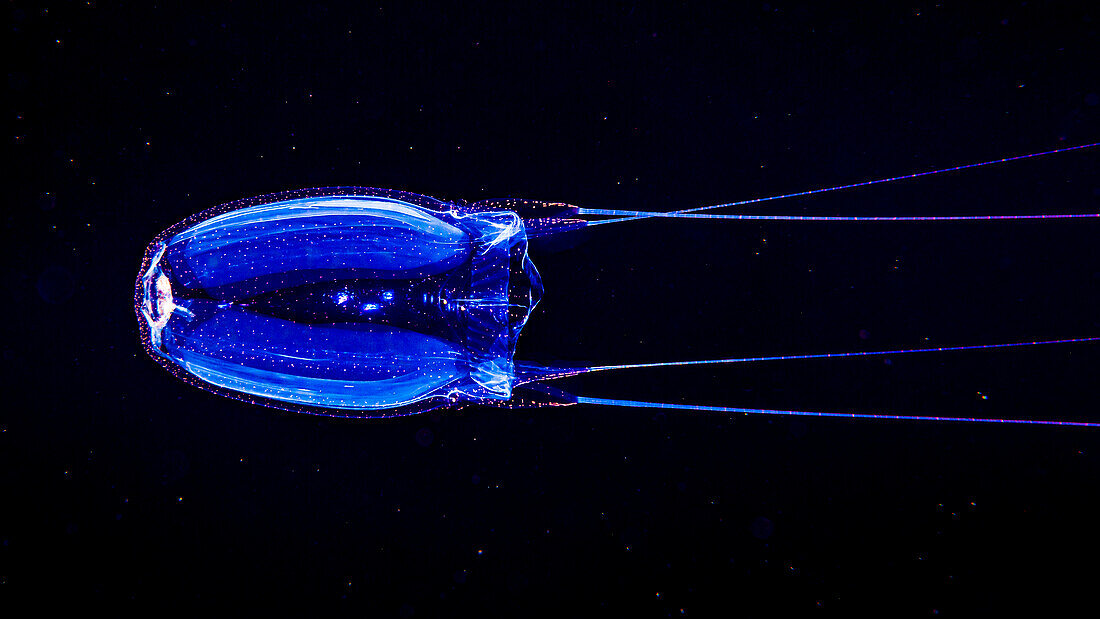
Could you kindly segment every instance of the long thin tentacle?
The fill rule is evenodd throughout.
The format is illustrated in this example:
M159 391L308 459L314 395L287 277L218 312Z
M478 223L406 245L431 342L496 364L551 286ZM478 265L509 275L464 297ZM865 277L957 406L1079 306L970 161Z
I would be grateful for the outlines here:
M831 412L750 408L695 405L689 404L663 403L631 400L585 397L577 397L577 403L605 406L697 411L704 412L731 413L752 415L795 416L906 421L947 422L1042 425L1077 427L1100 427L1100 423L1079 421L973 417L916 415L902 415L879 413Z
M829 187L691 208L670 212L654 212L612 209L596 209L580 208L576 213L580 215L613 216L621 218L589 222L588 226L622 222L651 217L667 217L754 220L809 221L931 221L1034 220L1087 218L1099 218L1100 214L1034 215L968 216L888 217L831 217L764 215L698 215L703 211L819 194L894 182L974 168L982 167L1092 148L1100 145L1096 142L1039 152L915 173Z

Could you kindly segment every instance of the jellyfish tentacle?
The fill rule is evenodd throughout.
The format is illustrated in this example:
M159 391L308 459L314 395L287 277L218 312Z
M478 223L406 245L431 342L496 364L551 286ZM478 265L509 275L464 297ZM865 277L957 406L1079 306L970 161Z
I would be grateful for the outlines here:
M727 358L715 359L655 362L578 367L540 368L536 369L528 364L524 366L526 373L522 377L532 381L544 381L593 372L666 367L727 364L840 358L889 356L920 353L970 351L1067 344L1093 343L1100 341L1100 337L1085 337L988 344L884 350L781 355Z
M885 413L835 412L713 406L588 397L578 396L576 400L578 404L584 404L628 408L643 408L754 415L815 417L894 421L952 422L971 423L1066 426L1071 427L1100 427L1100 422L1034 419L969 417L961 416L906 415Z
M1044 151L902 175L882 178L830 187L748 199L725 203L696 207L670 212L654 212L613 209L597 209L581 208L576 211L578 215L621 217L617 219L590 221L588 225L600 225L610 223L618 223L653 217L703 218L710 219L802 221L958 221L1099 218L1100 214L1038 215L965 216L901 217L828 217L768 215L704 215L699 212L722 208L746 205L858 188L989 166L1088 149L1100 146L1100 141Z

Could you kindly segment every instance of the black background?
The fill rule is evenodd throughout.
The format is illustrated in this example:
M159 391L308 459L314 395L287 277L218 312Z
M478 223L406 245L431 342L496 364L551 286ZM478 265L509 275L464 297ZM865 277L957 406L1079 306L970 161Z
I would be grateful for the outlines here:
M0 589L44 608L73 601L89 609L298 606L379 616L506 616L560 612L575 616L965 616L1029 606L1055 612L1081 602L1095 608L1098 435L1090 429L753 417L587 407L526 411L475 408L375 423L345 423L251 406L185 386L144 356L130 296L145 245L157 232L205 207L261 193L338 184L389 187L455 200L516 196L607 208L667 210L848 183L1100 140L1097 11L1068 4L902 3L876 7L791 3L554 4L485 6L260 4L181 9L170 3L8 4L8 171L3 242L5 407L0 414L4 491ZM759 223L661 220L599 227L532 247L547 290L520 343L518 359L625 362L972 344L1100 335L1100 269L1096 221L950 224ZM565 381L560 386L582 395L734 406L1095 421L1098 346L1087 344L1009 350L630 372ZM912 215L1099 212L1097 152L1082 151L926 179L749 207L746 213Z

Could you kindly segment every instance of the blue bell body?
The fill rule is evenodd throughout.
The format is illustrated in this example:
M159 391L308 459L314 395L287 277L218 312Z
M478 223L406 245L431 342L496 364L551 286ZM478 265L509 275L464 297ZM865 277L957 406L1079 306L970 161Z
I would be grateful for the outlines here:
M358 188L336 188L260 197L218 207L175 225L149 244L134 295L142 336L149 353L181 378L217 393L286 409L356 417L381 417L412 413L456 402L505 402L511 399L517 372L513 359L518 335L542 293L540 277L528 256L525 221L508 209L481 210L404 192Z

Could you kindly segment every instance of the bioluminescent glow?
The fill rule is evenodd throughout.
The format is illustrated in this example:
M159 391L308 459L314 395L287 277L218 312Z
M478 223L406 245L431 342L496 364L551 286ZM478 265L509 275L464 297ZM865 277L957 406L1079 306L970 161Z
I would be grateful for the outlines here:
M445 202L413 193L358 187L313 189L242 200L202 212L164 231L149 244L135 287L135 305L144 345L151 356L183 380L219 394L269 406L316 414L366 418L406 415L441 407L471 404L512 407L557 406L583 404L733 413L919 421L944 421L1098 427L1096 422L825 412L710 406L575 396L545 385L548 381L583 373L648 368L863 357L1097 343L1099 337L872 351L820 353L549 368L513 359L520 333L543 294L541 279L528 254L528 239L603 224L658 217L697 219L841 222L921 222L1067 220L1100 218L1100 214L1078 213L888 217L712 214L701 211L862 187L1096 147L1095 143L828 188L661 213L612 209L586 209L559 203L515 199L487 200L471 204ZM588 215L619 219L589 220Z

